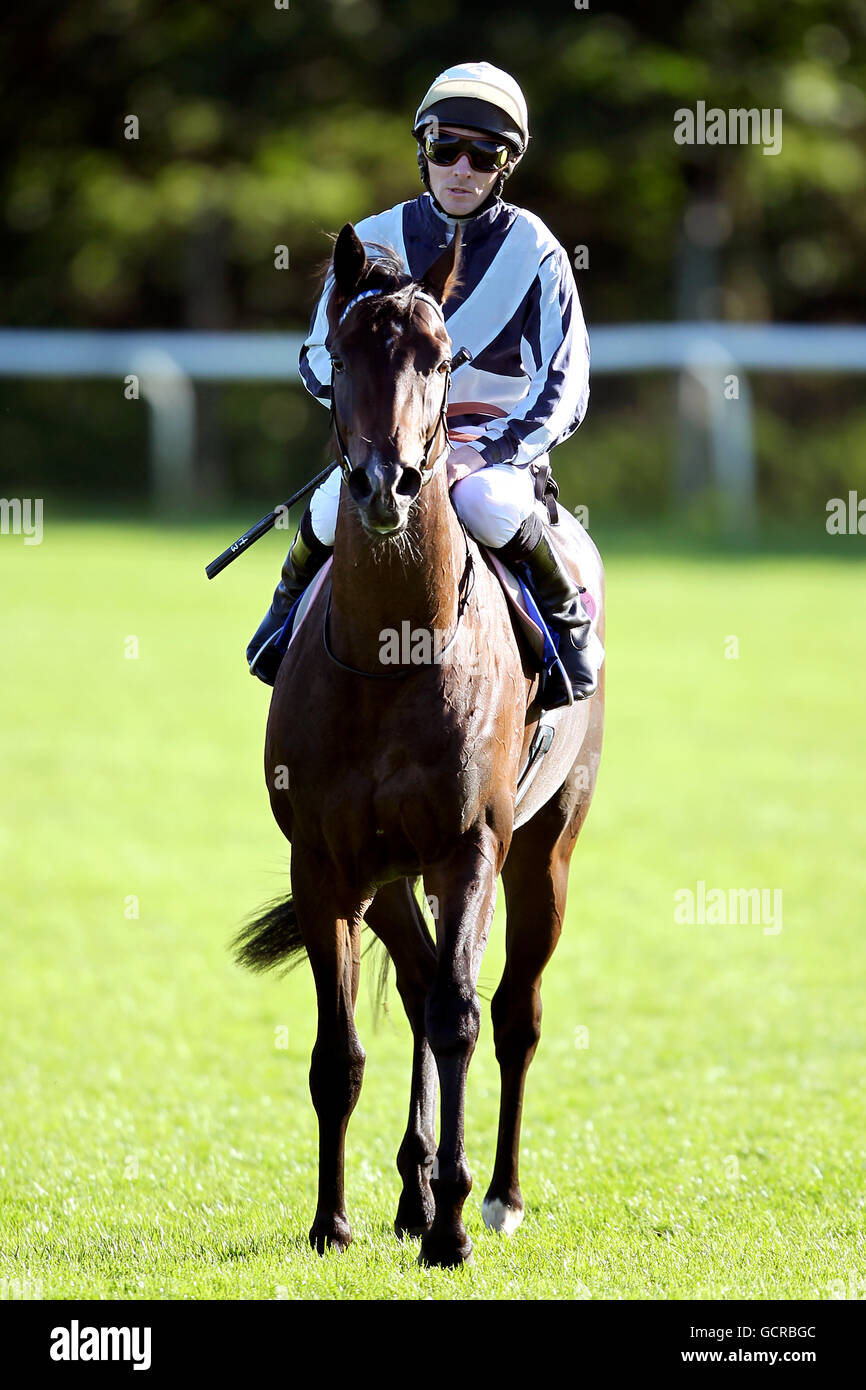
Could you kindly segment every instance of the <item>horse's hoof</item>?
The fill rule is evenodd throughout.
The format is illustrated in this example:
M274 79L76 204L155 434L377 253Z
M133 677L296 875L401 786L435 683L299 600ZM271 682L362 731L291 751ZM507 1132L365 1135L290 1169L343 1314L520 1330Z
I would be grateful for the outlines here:
M344 1217L335 1215L316 1218L309 1233L309 1240L312 1247L318 1254L323 1255L326 1250L335 1250L342 1253L352 1241L352 1234L348 1220Z
M454 1237L433 1236L429 1233L422 1240L421 1251L418 1258L418 1264L423 1267L455 1268L474 1265L474 1260L472 1242L466 1233L461 1240Z
M398 1239L424 1237L431 1228L435 1212L435 1206L431 1193L427 1203L420 1196L411 1201L401 1198L394 1224L395 1233Z
M497 1198L485 1198L482 1207L482 1218L487 1229L508 1236L512 1235L522 1223L524 1216L524 1210L522 1206L504 1202Z

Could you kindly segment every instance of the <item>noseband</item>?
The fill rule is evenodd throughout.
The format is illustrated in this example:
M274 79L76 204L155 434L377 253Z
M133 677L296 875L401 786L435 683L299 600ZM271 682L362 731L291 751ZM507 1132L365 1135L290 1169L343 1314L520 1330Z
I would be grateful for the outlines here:
M430 462L431 450L440 430L444 430L446 448L448 447L447 406L452 369L471 359L471 355L464 347L447 364L446 376L441 405L436 424L425 445L421 460L417 467L422 479L422 485L427 483L432 476L439 458L444 450ZM353 469L340 428L335 408L335 375L334 360L332 356L331 379L330 420L340 452L340 467L344 479L347 483ZM348 313L360 302L370 297L379 295L385 292L382 288L373 288L361 292L352 298L343 310L337 326L341 326ZM425 291L420 289L415 292L415 298L422 299L432 306L444 323L444 317L440 303Z

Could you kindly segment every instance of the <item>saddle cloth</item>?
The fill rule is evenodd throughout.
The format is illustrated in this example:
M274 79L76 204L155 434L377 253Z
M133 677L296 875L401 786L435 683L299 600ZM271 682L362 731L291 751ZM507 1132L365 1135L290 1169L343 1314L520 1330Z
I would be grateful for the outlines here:
M556 645L531 593L523 581L498 558L495 552L483 546L508 601L514 627L518 636L523 637L537 671L547 670L556 659ZM330 584L331 556L292 608L274 643L275 649L284 654L291 645L300 629L316 597L326 583ZM589 657L599 670L604 659L604 649L594 626L599 610L599 603L587 583L586 590L581 596L584 609L591 620Z

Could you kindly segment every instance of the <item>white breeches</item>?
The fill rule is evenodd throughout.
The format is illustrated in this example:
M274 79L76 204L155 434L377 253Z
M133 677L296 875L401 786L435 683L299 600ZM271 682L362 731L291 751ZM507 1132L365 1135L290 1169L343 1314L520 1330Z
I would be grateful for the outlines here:
M455 509L471 535L482 544L497 550L512 539L522 522L532 514L535 503L535 478L528 467L519 468L507 465L487 465L453 485L451 495ZM310 502L312 529L322 544L333 547L342 478L337 468L313 493Z
M318 540L324 545L333 547L334 543L337 516L342 478L340 467L335 467L323 483L313 492L309 504L313 531Z

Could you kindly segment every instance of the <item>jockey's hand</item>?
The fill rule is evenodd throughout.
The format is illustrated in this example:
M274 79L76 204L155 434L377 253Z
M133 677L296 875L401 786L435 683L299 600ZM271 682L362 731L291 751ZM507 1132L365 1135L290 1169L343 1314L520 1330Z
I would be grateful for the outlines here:
M479 451L470 445L466 444L451 448L447 460L447 474L449 487L485 466L485 461Z

